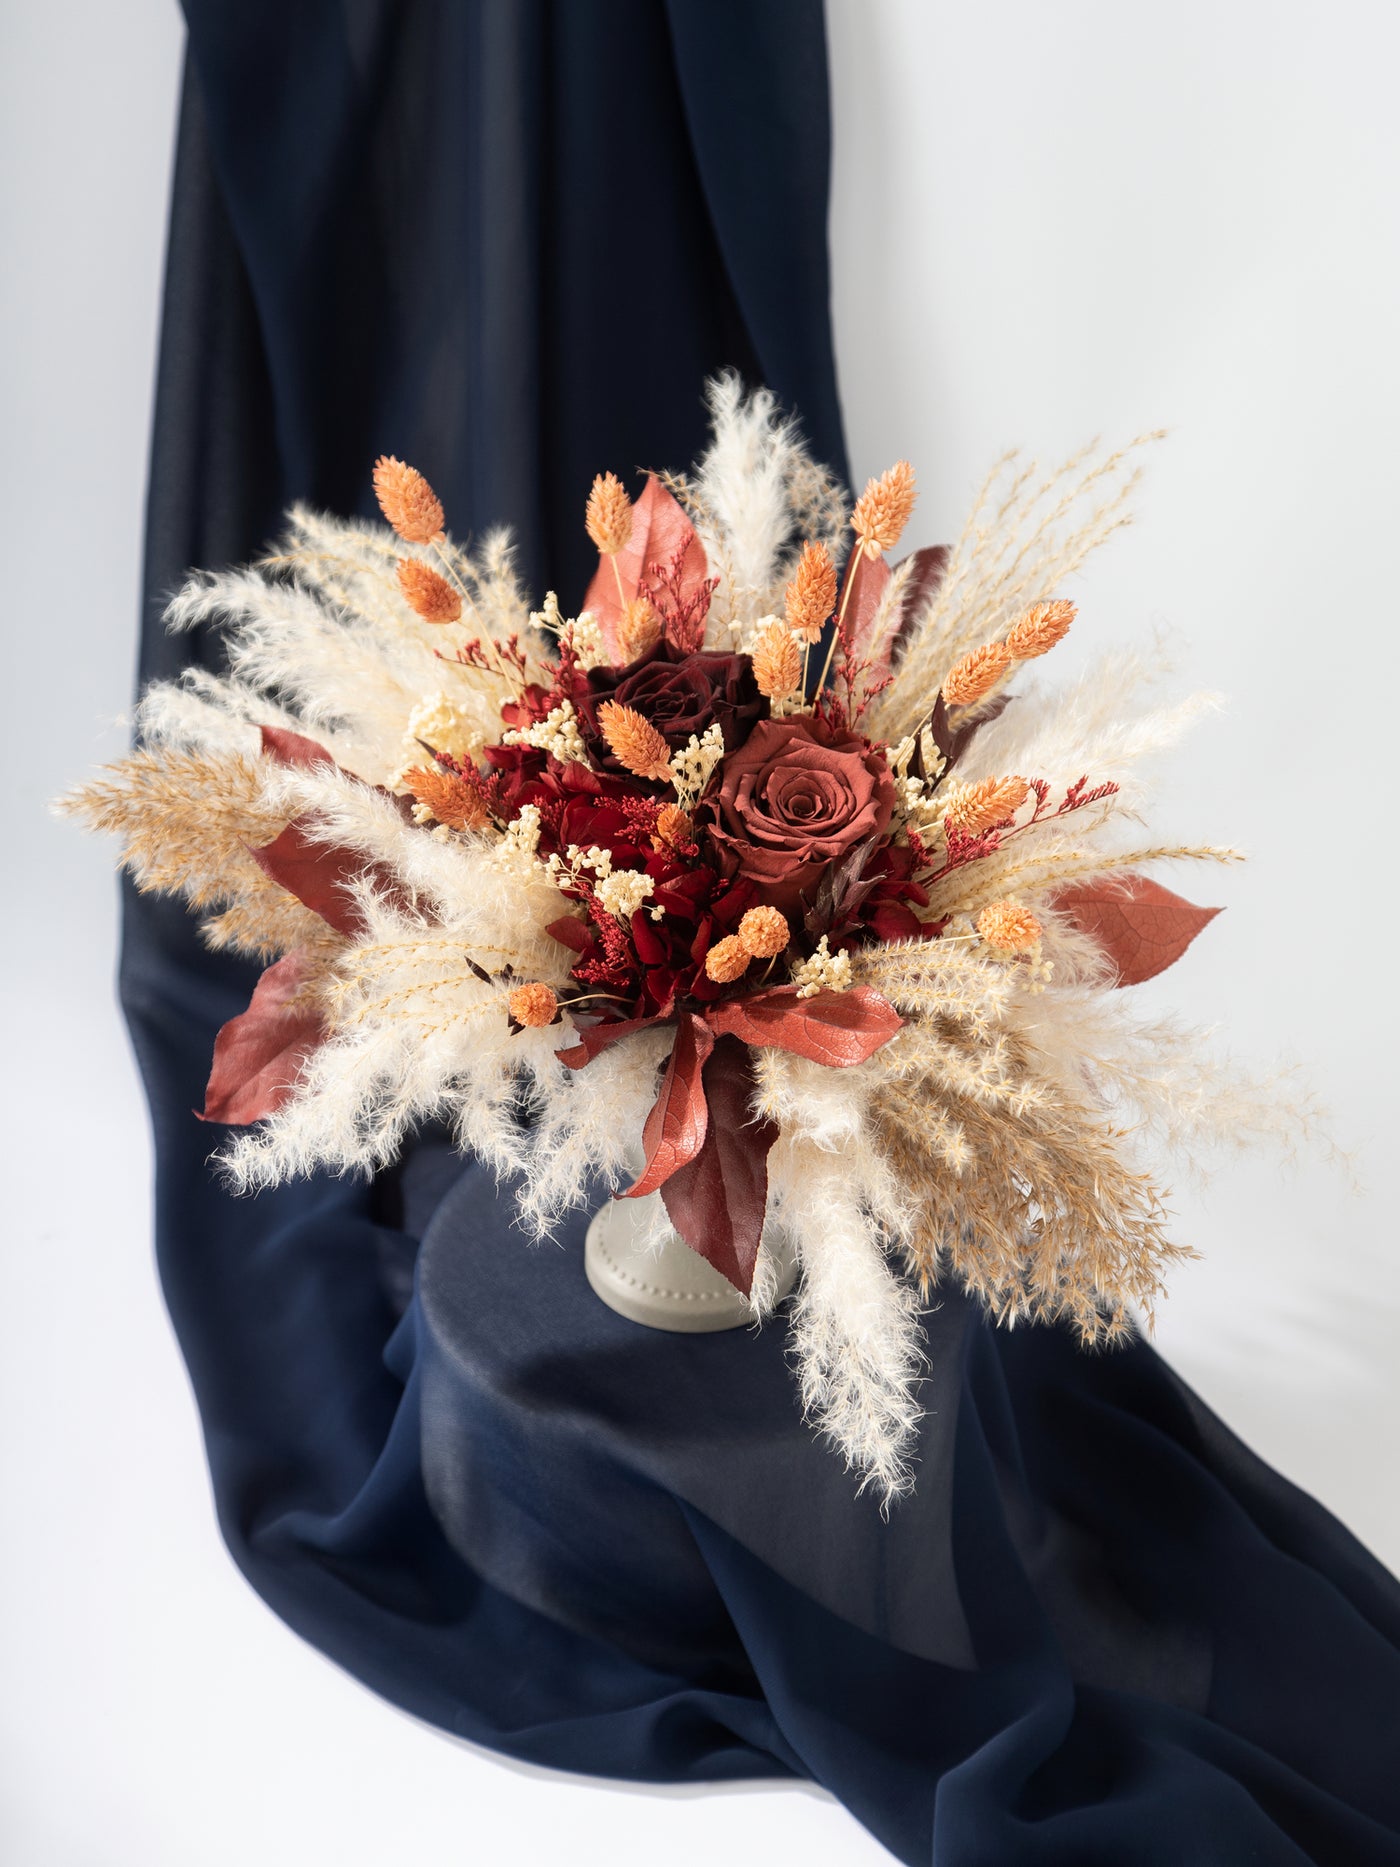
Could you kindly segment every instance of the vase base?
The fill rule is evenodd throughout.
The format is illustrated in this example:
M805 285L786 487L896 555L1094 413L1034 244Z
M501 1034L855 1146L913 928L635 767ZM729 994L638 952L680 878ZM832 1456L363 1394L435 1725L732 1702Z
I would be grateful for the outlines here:
M648 1246L630 1201L612 1199L595 1214L586 1233L585 1268L588 1281L596 1295L618 1314L645 1326L678 1333L716 1332L751 1325L757 1318L748 1299L674 1233L658 1248ZM787 1257L781 1266L775 1301L788 1293L795 1279L795 1265Z

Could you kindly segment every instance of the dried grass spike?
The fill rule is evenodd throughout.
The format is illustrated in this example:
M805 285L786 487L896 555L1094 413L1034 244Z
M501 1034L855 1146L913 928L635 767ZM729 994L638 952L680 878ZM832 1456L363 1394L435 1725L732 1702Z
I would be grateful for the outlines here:
M688 814L675 804L667 804L662 806L657 815L655 843L661 848L684 848L692 844L694 828L692 821Z
M1026 660L1045 655L1065 637L1077 613L1077 606L1067 599L1035 604L1013 623L1006 639L1006 647L1016 660Z
M609 748L628 772L645 779L660 780L670 776L670 749L659 731L638 712L616 702L610 701L602 704L598 712L599 724Z
M373 473L374 489L384 517L396 533L407 542L424 544L434 542L442 536L445 522L443 507L426 478L418 471L392 456L382 456L376 461Z
M799 684L802 672L802 651L797 638L785 622L773 617L761 628L755 640L752 655L753 671L760 693L770 698L779 698L792 692Z
M810 646L818 641L826 622L835 611L837 596L836 570L826 547L823 543L809 541L804 544L795 573L785 588L785 607L787 624Z
M1020 777L999 778L992 776L975 783L956 787L944 813L945 821L970 834L977 835L1011 818L1029 796L1029 784Z
M446 624L458 621L462 612L462 600L459 592L430 566L415 558L401 556L397 563L397 576L401 591L410 608L423 620L433 624Z
M897 543L909 520L917 497L914 472L909 462L899 461L877 478L869 480L853 511L851 524L867 555L876 558Z
M633 524L632 504L620 480L610 472L595 477L586 506L585 523L588 536L603 556L614 556L624 548L630 540Z
M508 1002L510 1014L516 1023L526 1028L541 1028L549 1025L555 1018L558 1006L556 994L550 986L540 981L519 985L509 993Z
M944 701L950 706L971 706L983 699L995 688L1011 669L1015 658L1003 643L992 642L964 656L944 680L942 690Z
M419 823L436 822L456 831L484 829L490 821L489 814L477 789L455 773L427 767L415 767L404 773L403 781L415 799L414 819Z
M644 596L628 602L616 627L624 665L648 655L660 642L663 629L661 617L649 599Z
M705 969L708 977L716 983L725 984L734 982L747 970L751 956L740 937L733 935L722 939L709 949L705 961Z

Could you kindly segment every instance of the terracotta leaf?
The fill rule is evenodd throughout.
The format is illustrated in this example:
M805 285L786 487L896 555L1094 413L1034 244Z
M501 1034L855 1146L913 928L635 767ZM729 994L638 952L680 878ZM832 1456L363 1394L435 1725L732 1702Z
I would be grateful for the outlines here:
M597 1056L625 1037L663 1021L656 1017L646 1017L604 1023L580 1028L577 1033L579 1041L576 1045L556 1051L556 1057L568 1067L577 1070L584 1068Z
M262 725L260 729L263 752L282 765L301 768L314 767L318 765L335 765L336 761L329 751L311 738L287 729Z
M880 604L891 578L890 566L883 557L871 558L860 550L852 554L847 567L846 584L850 586L849 599L842 592L845 603L845 626L851 641L853 658L868 659L874 647L873 626Z
M776 1124L750 1112L754 1080L753 1057L747 1045L734 1036L721 1036L703 1069L703 1092L710 1111L703 1147L690 1159L673 1171L660 1190L671 1221L685 1241L746 1296L750 1291L764 1223L767 1195L767 1156L779 1133Z
M627 546L616 555L615 564L600 555L599 565L588 588L583 605L598 623L609 655L616 661L621 654L615 629L621 615L622 600L618 591L619 576L625 600L630 601L648 590L650 566L666 562L683 543L687 546L682 566L682 595L690 595L708 574L705 553L682 507L655 476L649 476L642 493L633 505L633 530Z
M678 1022L676 1038L658 1097L645 1123L642 1135L646 1164L637 1182L621 1196L635 1199L660 1189L680 1167L698 1155L707 1138L708 1114L702 1079L703 1066L714 1048L715 1038L707 1026L692 1013L682 1013Z
M201 1120L246 1126L276 1112L291 1095L304 1061L322 1042L326 1028L316 1007L303 1001L303 990L312 975L312 963L303 949L295 949L266 969L257 983L247 1010L223 1025L216 1039L204 1107L197 1112Z
M869 986L838 992L821 992L807 998L799 998L795 987L782 987L722 1002L707 1009L706 1020L717 1034L732 1034L748 1044L782 1048L828 1066L847 1067L864 1061L900 1030L903 1020L885 998Z
M271 880L288 891L346 938L356 938L365 931L364 919L346 885L363 877L376 881L382 891L406 903L406 898L383 869L358 851L314 841L304 827L310 819L300 818L293 821L270 844L250 848L250 854Z
M1120 987L1145 982L1175 963L1220 909L1198 907L1145 877L1130 875L1071 886L1053 896L1052 906L1101 947L1116 968Z

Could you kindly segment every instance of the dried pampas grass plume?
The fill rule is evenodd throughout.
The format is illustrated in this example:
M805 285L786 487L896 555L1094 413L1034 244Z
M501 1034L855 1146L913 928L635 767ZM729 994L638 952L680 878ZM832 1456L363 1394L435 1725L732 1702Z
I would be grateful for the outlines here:
M631 502L620 480L611 472L595 476L586 506L585 525L589 537L601 554L613 557L625 548L630 539L633 526L633 514Z
M462 597L443 577L419 559L402 556L397 563L397 576L401 591L410 608L423 620L433 624L446 624L459 621L462 611Z
M948 706L971 706L983 699L1002 681L1012 668L1014 659L1005 644L994 642L974 650L959 661L944 680L941 692Z
M1006 638L1007 649L1016 660L1029 660L1046 654L1065 637L1077 613L1077 606L1069 600L1056 600L1033 605L1013 624Z
M749 966L751 955L741 938L737 934L722 939L709 949L705 961L705 972L712 981L721 984L732 983L744 974Z
M637 711L610 700L599 708L598 721L608 746L626 770L639 777L650 780L661 780L670 776L670 750L661 733Z
M774 958L785 950L791 939L790 926L781 911L771 906L759 906L747 911L740 922L737 936L747 953L755 959Z
M760 629L755 639L752 654L753 673L760 693L769 698L779 698L793 692L801 679L803 655L796 636L785 622L773 617Z
M825 544L810 541L804 543L796 570L785 590L785 612L788 625L810 646L819 640L823 627L835 609L837 596L836 570Z
M1030 794L1029 784L1020 777L999 778L989 777L976 783L955 786L944 814L944 821L974 836L1010 819Z
M373 473L374 490L384 517L396 533L407 542L425 544L436 542L442 536L445 522L443 507L426 478L418 471L392 456L382 456L376 461Z
M876 557L889 550L897 543L909 520L917 497L914 472L909 462L899 461L877 478L869 480L853 511L851 525L867 556Z
M532 982L516 987L508 996L508 1011L518 1024L526 1028L541 1028L549 1025L555 1018L558 1006L557 996L550 986L541 982Z
M1014 955L1032 951L1041 940L1043 929L1037 917L1017 901L1003 900L991 904L978 915L976 922L977 932L985 942L997 952Z

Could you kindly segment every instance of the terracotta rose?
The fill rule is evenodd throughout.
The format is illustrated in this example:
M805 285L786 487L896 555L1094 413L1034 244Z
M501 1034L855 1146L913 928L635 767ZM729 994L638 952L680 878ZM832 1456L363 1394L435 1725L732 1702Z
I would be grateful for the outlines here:
M724 872L754 882L765 902L788 910L816 884L822 870L864 839L881 834L890 822L895 792L885 759L857 734L813 732L810 720L790 719L757 723L744 745L725 760L720 787L701 807L700 815Z

